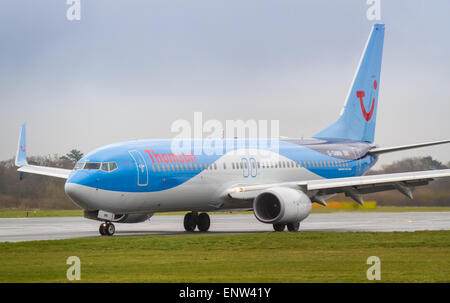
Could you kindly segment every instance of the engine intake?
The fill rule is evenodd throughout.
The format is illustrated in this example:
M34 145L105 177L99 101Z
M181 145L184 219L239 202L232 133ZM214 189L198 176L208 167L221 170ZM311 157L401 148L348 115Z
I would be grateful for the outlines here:
M307 195L300 191L291 188L281 187L274 187L266 190L262 192L255 198L253 203L254 215L260 222L272 224L279 223L293 223L302 221L310 214L312 206L311 205L311 201Z

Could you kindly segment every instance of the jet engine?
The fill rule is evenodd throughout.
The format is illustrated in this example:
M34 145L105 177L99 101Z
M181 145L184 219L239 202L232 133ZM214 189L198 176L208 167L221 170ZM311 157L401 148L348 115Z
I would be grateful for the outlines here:
M302 221L310 214L312 206L311 201L307 195L301 191L285 187L274 187L266 190L257 195L253 203L254 216L261 222L270 224L283 223L294 223Z

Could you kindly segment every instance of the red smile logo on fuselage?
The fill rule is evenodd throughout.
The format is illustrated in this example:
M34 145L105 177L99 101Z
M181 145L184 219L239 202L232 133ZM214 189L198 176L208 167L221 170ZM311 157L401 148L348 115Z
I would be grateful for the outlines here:
M365 96L365 91L357 91L356 94L359 99L360 99L360 103L363 116L367 122L371 120L374 110L375 102L375 98L373 98L371 108L369 112L366 111L363 101L363 99ZM374 86L374 90L378 89L377 88L377 82L375 79L373 85Z

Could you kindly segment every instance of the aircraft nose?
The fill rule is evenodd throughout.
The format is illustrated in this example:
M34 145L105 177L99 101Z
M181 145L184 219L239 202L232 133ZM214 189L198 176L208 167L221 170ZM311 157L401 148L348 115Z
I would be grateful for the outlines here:
M65 185L65 192L70 199L76 204L80 207L86 210L88 210L92 207L90 207L89 198L89 194L87 190L81 185L74 183L66 182Z

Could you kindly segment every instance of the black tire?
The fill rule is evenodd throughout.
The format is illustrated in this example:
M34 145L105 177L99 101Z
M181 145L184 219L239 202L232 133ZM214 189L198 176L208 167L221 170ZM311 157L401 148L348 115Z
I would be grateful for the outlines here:
M103 236L107 235L106 234L106 223L102 223L99 228L99 233Z
M190 232L194 231L197 225L197 220L196 216L192 213L187 213L184 218L184 227L186 231Z
M293 232L298 232L299 230L300 223L298 222L294 223L291 223L287 224L288 231Z
M210 218L208 214L206 213L201 213L198 217L197 227L201 232L205 232L209 230L210 224Z
M110 223L107 223L106 225L105 232L106 230L106 235L110 236L114 235L115 231L115 227L114 224Z
M281 223L280 223L273 224L273 227L276 232L281 232L285 230L286 225Z

